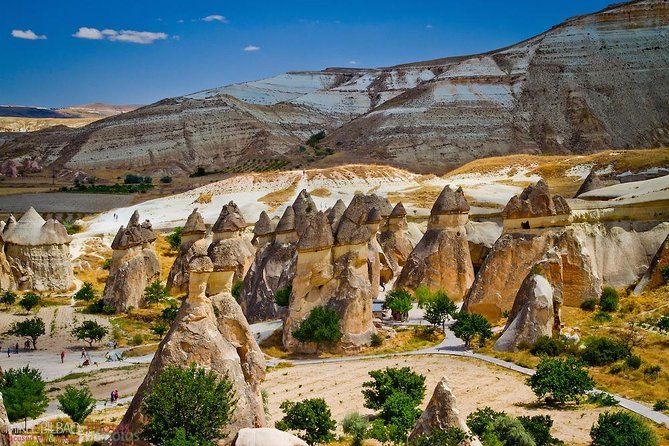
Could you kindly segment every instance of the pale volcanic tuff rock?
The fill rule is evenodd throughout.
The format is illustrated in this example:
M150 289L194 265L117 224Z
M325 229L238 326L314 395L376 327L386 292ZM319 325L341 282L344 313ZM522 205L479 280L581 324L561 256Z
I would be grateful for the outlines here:
M298 235L302 236L309 225L311 220L316 214L318 210L310 194L304 189L299 194L292 205L295 216L295 227Z
M327 217L333 231L335 231L338 226L342 216L346 209L345 203L340 199L338 199L335 204L332 208L327 211Z
M10 265L5 254L5 245L3 232L6 225L5 221L0 221L0 289L6 290L10 290L15 288L15 284Z
M224 279L223 292L210 296L206 295L207 283L214 269L214 263L205 256L193 258L190 268L190 289L188 297L180 309L169 331L159 346L145 378L118 427L117 432L140 433L146 420L142 412L142 402L156 377L168 366L187 366L193 363L213 371L221 378L227 377L232 383L236 400L233 421L226 429L227 437L218 442L224 445L231 444L238 431L243 428L264 427L265 417L260 386L265 377L265 362L264 357L239 306L229 292L233 274L230 270ZM124 435L118 435L115 444L123 444Z
M11 425L8 416L3 400L2 393L0 393L0 446L9 446L10 444Z
M183 228L181 235L181 246L173 264L169 272L166 285L172 293L182 293L188 290L189 273L188 268L191 259L196 256L206 255L209 243L205 238L206 232L206 226L203 218L196 207L189 216Z
M245 275L253 260L255 249L249 240L244 237L242 233L246 226L246 222L238 207L233 201L222 207L220 215L212 228L213 240L208 249L208 254L214 264L214 271L210 285L213 289L209 293L217 294L220 286L218 278L220 272L234 270L233 283L243 280Z
M418 420L408 439L409 444L412 444L419 436L430 433L434 430L447 430L450 428L457 428L472 436L466 443L468 446L481 446L480 441L472 435L463 417L457 407L457 400L445 376L438 383L428 404Z
M668 235L653 258L648 269L634 289L634 292L638 294L646 290L652 290L661 286L667 283L663 275L663 268L669 268L669 235Z
M151 224L148 220L140 224L139 219L139 214L136 210L131 217L127 227L121 226L112 244L113 252L109 275L103 294L104 303L115 308L117 312L125 311L130 307L141 308L144 304L144 290L146 286L160 277L160 264L155 249L155 242L156 236L152 229Z
M409 256L396 283L396 287L414 289L421 285L426 286L432 291L443 290L453 299L462 299L474 280L474 275L465 226L468 221L468 214L469 208L461 188L453 190L446 186L437 199L432 209L426 232Z
M513 196L505 207L502 213L505 228L516 228L529 229L547 227L563 226L569 223L569 217L571 210L565 199L559 195L551 196L548 186L543 180L539 180L535 185L530 185L525 188L521 194Z
M257 247L261 247L267 243L272 241L273 234L275 230L275 224L270 218L266 211L262 211L260 215L258 220L254 226L253 232L254 236L252 240L252 244Z
M388 282L399 275L402 268L405 264L410 254L413 250L414 246L408 236L407 231L408 227L406 217L406 211L402 203L398 203L393 209L382 227L381 232L377 235L377 239L383 251L387 264L382 265L381 276L381 284L389 283Z
M538 262L523 281L515 299L502 335L495 343L493 348L497 351L509 352L518 350L520 345L533 345L541 336L558 336L560 332L560 312L562 292L560 288L563 278L563 272L560 267L559 258L557 262L548 260Z
M604 180L598 175L593 168L584 180L575 195L575 197L579 197L582 194L608 186L616 183L618 181L612 180Z
M62 224L52 219L46 221L32 207L16 222L12 217L5 226L2 237L4 241L6 259L9 265L13 279L13 284L18 288L23 290L46 291L68 290L74 287L74 278L69 247L71 238ZM0 270L6 270L6 264L0 264Z

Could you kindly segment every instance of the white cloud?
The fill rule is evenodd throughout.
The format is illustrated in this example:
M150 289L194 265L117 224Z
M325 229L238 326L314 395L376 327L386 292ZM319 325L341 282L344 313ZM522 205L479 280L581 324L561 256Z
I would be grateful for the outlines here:
M177 19L177 23L181 24L185 22L183 19L179 19L178 21Z
M244 46L243 51L248 52L255 52L260 50L260 47L253 45L249 45L245 47Z
M29 29L27 30L12 30L11 35L16 38L20 39L33 40L40 40L47 39L46 35L38 35L31 30Z
M433 27L433 25L429 24L428 23L425 27L425 28L430 29L434 28Z
M105 39L111 41L127 42L141 44L150 44L158 40L164 40L168 38L168 34L160 32L137 31L131 30L121 30L105 29L101 31L95 28L82 27L72 36L79 38L97 40Z
M213 14L214 15L209 15L201 19L206 22L212 22L217 21L223 23L228 23L228 19L224 16L223 15Z
M96 40L100 40L104 38L103 34L96 28L80 27L79 29L73 36L78 38Z
M354 60L350 60L349 63L351 65L357 65L358 63L358 61Z

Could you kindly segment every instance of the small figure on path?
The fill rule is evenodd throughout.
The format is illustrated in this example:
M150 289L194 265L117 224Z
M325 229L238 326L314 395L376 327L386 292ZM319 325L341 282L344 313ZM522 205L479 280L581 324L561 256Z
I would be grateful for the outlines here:
M86 358L87 356L87 352L86 354L85 348L82 347L81 356L81 358Z
M114 390L114 399L115 403L117 400L118 402L119 394L118 390Z
M7 347L7 354L8 358L11 357L10 352L10 347Z
M65 352L63 351L62 350L60 354L61 362L62 363L64 363Z
M19 352L19 344L20 343L16 342L15 347L15 354L18 354Z
M115 402L115 394L113 390L112 390L110 394L110 402L113 403Z

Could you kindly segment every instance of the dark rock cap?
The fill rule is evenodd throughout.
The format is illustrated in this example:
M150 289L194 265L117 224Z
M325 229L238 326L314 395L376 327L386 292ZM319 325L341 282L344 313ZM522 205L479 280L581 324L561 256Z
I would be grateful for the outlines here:
M433 206L431 211L431 215L457 214L464 213L468 213L470 209L470 206L465 198L464 193L461 187L454 191L447 184L438 197Z
M366 199L366 195L356 194L342 216L336 231L336 242L340 245L346 245L359 244L368 242L371 236L369 229L365 226L367 222L367 218L373 207L369 206L375 201Z
M374 224L379 223L383 220L380 210L376 208L374 208L368 213L366 221L367 224Z
M238 206L231 200L227 205L224 205L218 218L212 228L213 233L230 232L238 231L246 228L246 222Z
M607 186L607 182L601 179L599 175L592 169L581 185L575 196L576 197L587 192L605 187Z
M317 212L317 208L311 196L305 188L298 194L292 206L297 216L300 217L308 214L312 214Z
M295 212L292 206L287 206L282 216L277 225L276 229L276 233L283 233L295 231L296 227L295 226Z
M564 198L560 196L551 197L549 187L543 180L539 180L535 185L530 185L525 188L522 193L511 198L502 212L503 218L508 219L527 218L570 214L570 208Z
M270 234L274 232L274 226L267 212L262 211L257 222L254 227L253 233L257 236L262 236Z
M387 198L380 196L376 194L371 194L369 195L362 195L362 199L367 209L377 208L380 212L383 218L387 218L391 213L393 208Z
M299 251L313 251L327 248L332 246L334 242L332 231L326 216L324 212L319 212L312 218L311 222L299 240L297 247Z
M402 218L406 217L407 214L405 209L402 203L400 201L393 209L389 217L392 218Z
M328 221L333 229L337 227L346 209L345 203L340 199L338 199L334 206L327 212Z
M188 270L191 272L213 272L214 266L212 261L208 256L200 255L192 258L188 265Z
M195 234L197 233L202 234L206 233L206 226L203 218L201 214L199 213L196 207L189 216L183 229L182 234Z
M132 214L127 227L121 226L119 229L111 246L115 250L121 250L126 249L146 243L150 243L156 240L156 236L152 229L151 223L147 220L141 224L139 222L139 214L137 210Z

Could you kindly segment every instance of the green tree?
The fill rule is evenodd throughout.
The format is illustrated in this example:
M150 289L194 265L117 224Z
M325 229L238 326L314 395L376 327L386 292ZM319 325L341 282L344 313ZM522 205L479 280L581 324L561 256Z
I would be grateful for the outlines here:
M170 302L170 305L162 310L161 314L160 319L171 325L175 320L179 310L179 308L175 302Z
M404 319L408 318L408 313L413 307L411 294L406 290L402 288L398 288L386 294L385 307L391 310L395 314L399 314Z
M605 287L602 291L600 298L600 306L603 311L610 312L614 312L618 310L619 306L619 294L614 288L610 287Z
M330 410L324 399L320 398L315 398L297 402L285 401L279 406L285 415L280 421L276 422L275 428L286 431L291 430L297 432L299 437L311 445L316 445L334 440L334 431L336 427L336 422L332 419Z
M413 446L462 446L470 443L466 443L467 437L466 433L461 429L456 427L452 427L445 430L435 429L427 433L420 435L415 441L410 444Z
M483 437L487 431L492 431L495 420L500 417L506 415L505 412L499 412L495 411L489 407L483 407L471 413L467 418L466 422L471 431L479 437Z
M539 399L545 399L559 404L563 404L569 401L579 402L580 398L594 388L594 382L581 362L572 357L564 359L558 359L542 358L536 369L536 373L527 380L527 382Z
M4 290L0 296L0 303L4 304L9 306L14 304L16 300L16 294L10 290Z
M369 423L367 419L358 413L354 412L346 416L342 421L342 428L344 433L352 437L352 441L351 446L361 446L369 428Z
M84 422L86 418L90 415L94 408L96 403L89 388L85 386L81 387L75 387L71 385L67 385L65 388L63 393L57 397L60 404L58 408L64 413L69 416L72 421L76 424L80 424Z
M37 418L44 412L48 405L48 399L45 389L45 384L42 378L39 370L26 367L19 369L10 369L5 372L0 383L0 391L3 395L5 407L7 411L9 420L13 422L20 420L24 420L24 425L27 429L27 418Z
M592 441L591 446L658 446L659 442L657 437L653 431L638 416L625 412L620 411L618 412L607 412L599 415L598 421L592 427L590 433Z
M88 302L94 300L96 296L93 286L90 282L84 282L82 287L74 294L73 298L76 300L82 300Z
M522 424L524 428L533 438L537 446L543 446L562 445L563 443L558 439L553 437L550 432L553 425L553 421L550 416L546 415L531 416L533 417L525 416L518 417L518 419Z
M240 298L243 285L243 281L239 280L234 283L233 284L231 288L231 294L235 299L238 303Z
M107 328L92 320L86 320L72 330L72 335L77 339L87 341L92 348L93 342L101 342L109 332Z
M30 292L25 294L19 302L19 304L26 312L30 312L33 308L40 304L41 299L38 295L34 293Z
M173 180L171 176L165 175L160 178L160 182L164 184L167 184L172 183Z
M285 287L276 290L274 297L275 302L278 306L283 307L287 307L290 301L290 297L292 293L292 282Z
M6 334L11 336L26 337L30 338L34 349L36 349L36 342L39 337L45 334L45 325L43 320L37 316L33 318L14 322L5 333Z
M144 296L146 303L150 304L162 302L166 300L169 296L167 289L159 280L155 280L145 288L144 292Z
M202 446L198 442L188 438L186 433L183 428L177 428L175 432L174 436L165 440L161 446Z
M432 300L433 294L426 285L419 285L414 291L414 296L417 302L419 308L423 309L428 302Z
M293 336L300 342L315 342L318 348L322 342L331 343L340 341L343 335L339 324L341 320L334 310L319 306L314 308L308 316L302 321L297 329L292 332Z
M474 339L478 339L478 343L481 347L492 335L492 328L489 322L482 315L475 313L461 312L460 312L455 316L456 320L451 328L456 337L462 339L465 343L466 348L470 347L471 343Z
M457 311L457 306L448 296L443 290L438 290L433 296L424 306L425 312L424 319L433 325L438 326L445 330L445 323L449 317L453 317Z
M528 433L519 419L505 415L502 415L493 421L493 431L498 439L502 441L504 445L525 446L537 446L532 436Z
M212 445L214 440L225 437L224 429L232 419L235 400L232 384L227 378L220 379L214 371L208 371L193 364L187 368L169 366L158 375L142 404L143 411L147 419L147 423L141 435L143 439L157 445L165 444L176 436L179 429L183 429L183 437L194 444L203 445Z
M166 236L166 239L172 250L177 251L179 250L181 245L183 228L181 227L176 227L171 233Z
M624 343L604 337L593 337L586 340L586 345L581 354L581 359L591 366L600 366L610 364L621 359L628 357L631 353L630 349Z

